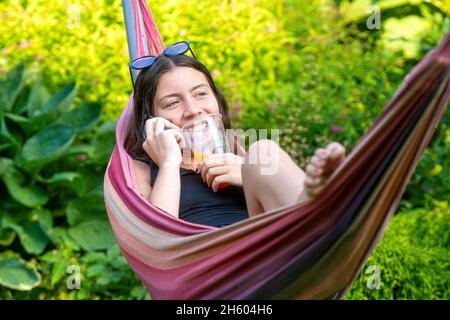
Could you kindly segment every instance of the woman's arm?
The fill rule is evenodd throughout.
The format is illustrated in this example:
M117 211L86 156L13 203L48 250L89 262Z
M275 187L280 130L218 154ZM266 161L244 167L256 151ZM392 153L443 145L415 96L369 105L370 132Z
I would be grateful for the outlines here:
M179 168L179 165L171 163L160 165L157 177L149 198L150 202L169 213L178 218L179 214L180 191L181 187Z
M138 190L142 196L148 200L157 207L162 209L176 217L180 216L179 215L180 183L179 167L175 165L164 165L159 168L159 171L153 189L151 186L151 175L149 165L139 160L133 160L138 186Z

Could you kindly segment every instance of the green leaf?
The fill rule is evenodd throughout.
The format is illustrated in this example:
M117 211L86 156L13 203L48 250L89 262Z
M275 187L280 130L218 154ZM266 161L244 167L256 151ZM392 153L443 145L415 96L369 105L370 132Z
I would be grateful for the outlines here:
M82 177L76 172L60 172L52 175L50 178L46 179L39 175L37 177L37 181L47 184L56 184L62 182L72 182L76 179Z
M15 144L11 142L6 142L4 143L0 142L0 151L6 150L15 146Z
M41 229L46 235L49 239L50 238L50 234L53 226L53 218L52 214L49 210L45 209L36 209L31 213L33 214L32 219L34 220L38 219L37 220Z
M52 286L59 282L63 277L66 273L67 268L68 264L64 259L58 259L53 265L51 272L50 282Z
M47 125L54 121L63 113L67 111L69 107L72 103L75 98L76 94L76 87L75 83L71 83L65 87L56 94L49 99L39 108L35 109L31 112L30 116L35 127L42 127L43 125Z
M70 111L62 115L57 121L57 123L62 123L72 127L78 132L82 132L87 131L92 128L99 119L101 112L101 108L100 104L94 103L84 103L79 105Z
M7 172L11 170L14 166L14 164L12 160L8 158L2 157L0 157L0 176L4 175Z
M38 165L42 165L60 157L65 152L75 139L76 133L72 128L61 124L55 124L40 131L33 136L24 144L21 156L27 162L32 162Z
M26 108L27 103L30 92L30 89L26 86L25 85L16 98L14 103L10 111L14 114L21 114Z
M23 214L19 216L14 215L14 218L11 214L7 214L3 219L2 223L4 228L9 228L15 231L19 237L21 243L27 253L40 255L44 250L50 239L46 236L40 225L46 222L39 221L39 217L35 217L35 215L25 214L26 219L24 219Z
M29 266L19 255L11 251L8 251L0 254L0 284L6 287L11 289L24 291L28 291L38 286L41 282L41 277L37 270L33 267Z
M39 72L34 83L29 95L26 107L27 114L29 117L36 112L40 104L42 95L45 94L45 89L41 84L41 73ZM46 92L47 96L47 100L48 98L48 92Z
M88 145L71 145L67 150L65 154L67 156L74 155L85 154L89 156L87 157L91 157L95 152L96 151L94 146Z
M78 169L77 171L82 177L82 179L77 179L78 185L73 189L76 193L78 197L84 196L89 194L97 189L101 189L101 193L103 192L102 189L104 177L104 171L100 169L97 169L92 166L86 166Z
M31 122L29 118L17 114L7 113L6 112L5 117L6 117L10 119L16 123L20 125L26 125L30 123Z
M0 89L0 98L2 102L0 102L0 106L1 106L0 110L5 110L10 111L18 95L22 89L24 84L25 72L25 68L22 63L11 70L7 75L6 79L1 82Z
M97 162L101 164L107 164L110 158L115 145L115 135L116 121L112 120L111 121L105 122L97 131L92 143L96 152L93 155Z
M3 150L16 146L18 147L20 144L16 138L9 130L7 126L6 122L4 118L3 117L0 121L0 151Z
M70 238L68 234L68 230L64 227L55 227L50 230L49 231L49 236L53 244L66 246L69 244L73 246L75 246L78 251L78 247L75 243L72 238Z
M101 250L106 249L110 247L115 244L115 240L109 223L108 221L95 220L91 220L79 224L70 228L68 232L71 238L83 249L87 251Z
M98 220L103 218L106 219L106 214L104 202L104 198L102 194L95 193L80 198L74 199L70 201L66 212L67 216L67 220L70 225L74 225L81 222L91 220Z
M11 245L15 238L16 234L13 230L8 230L1 228L0 229L0 245L3 246L7 246Z
M3 180L11 197L19 203L25 206L30 208L42 206L48 202L49 197L46 191L34 185L30 185L29 180L25 179L23 174L13 167L12 166L9 170L2 175Z
M97 277L99 276L105 271L106 267L104 264L95 264L87 268L86 273L87 271L86 275L89 277Z

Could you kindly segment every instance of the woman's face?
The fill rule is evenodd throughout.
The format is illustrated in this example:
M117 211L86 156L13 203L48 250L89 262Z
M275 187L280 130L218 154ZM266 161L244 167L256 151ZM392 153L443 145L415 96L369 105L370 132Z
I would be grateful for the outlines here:
M201 72L189 67L176 67L176 68L162 75L158 83L154 103L154 115L157 117L162 117L181 127L188 121L206 114L219 112L219 108L217 100L204 74Z

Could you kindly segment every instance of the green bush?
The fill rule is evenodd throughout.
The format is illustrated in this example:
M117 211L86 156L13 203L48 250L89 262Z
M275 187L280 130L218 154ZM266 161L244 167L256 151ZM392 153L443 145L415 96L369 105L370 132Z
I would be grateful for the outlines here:
M435 206L432 210L420 209L411 210L403 212L392 219L382 240L363 268L361 273L348 292L344 299L450 299L450 243L449 239L450 221L450 208L447 202L435 202ZM379 268L380 282L380 289L373 288L374 266ZM368 288L372 285L372 289Z
M1 298L100 299L148 298L142 286L132 273L109 236L86 241L86 230L107 232L104 224L98 228L92 221L106 219L102 195L103 174L113 146L115 122L128 100L131 89L127 65L129 59L120 0L92 1L88 0L48 1L5 0L0 2L0 74L8 77L0 84L0 168L2 200L0 207L0 251L0 274ZM373 121L420 57L437 43L450 26L448 3L440 0L420 1L332 1L283 0L261 1L231 1L207 0L195 5L189 2L156 0L149 3L166 45L184 39L190 40L197 56L208 68L229 101L232 120L235 127L281 129L280 145L303 167L316 148L332 140L340 141L350 150ZM382 290L367 290L365 272L358 279L346 298L448 298L448 221L448 207L436 207L435 199L448 200L450 147L449 110L447 110L415 172L401 202L402 212L394 218L383 241L368 262L382 268ZM382 9L382 30L368 30L365 24L369 2L377 3ZM67 291L68 265L79 265L83 277L81 290ZM10 72L20 61L32 67L24 71L18 68ZM58 135L58 144L44 143L52 136ZM96 105L103 106L99 119L95 114ZM14 274L18 275L19 283L11 283ZM403 34L408 35L394 41L392 37Z
M11 249L0 254L0 284L2 288L0 298L39 298L57 295L61 298L96 298L100 297L126 298L134 282L136 288L131 292L134 298L145 297L145 291L120 255L105 211L103 193L103 180L105 169L114 145L115 121L107 122L93 130L100 117L101 107L95 103L83 103L72 107L76 94L76 85L71 83L52 96L42 83L40 73L34 74L20 65L8 73L7 77L0 79L0 171L2 200L0 204L0 247ZM66 271L69 266L78 266L84 275L83 286L88 290L72 291L67 295ZM102 292L106 286L110 289L106 294ZM99 273L94 271L101 269L102 276L98 277Z

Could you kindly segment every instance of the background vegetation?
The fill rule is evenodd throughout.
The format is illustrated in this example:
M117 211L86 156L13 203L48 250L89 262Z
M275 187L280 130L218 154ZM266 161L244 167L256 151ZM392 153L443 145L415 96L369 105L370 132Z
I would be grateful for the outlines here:
M145 299L150 297L129 268L117 247L106 218L103 199L103 175L113 147L115 123L129 98L132 89L127 68L128 54L120 0L91 1L87 0L2 0L0 4L0 175L0 299ZM303 167L316 148L332 140L341 142L350 150L380 112L406 75L427 51L431 49L450 28L450 2L437 0L417 0L373 1L381 10L381 29L368 30L366 23L371 1L292 0L250 1L194 1L156 0L151 2L152 12L166 45L184 39L190 40L197 56L208 68L228 99L233 126L245 128L277 128L282 130L280 145ZM406 191L397 214L389 226L385 236L347 294L345 299L448 299L450 286L449 245L450 210L448 206L450 186L449 158L450 154L449 109L445 114ZM68 265L79 265L82 277L80 290L67 290ZM380 269L380 289L368 289L372 265Z

